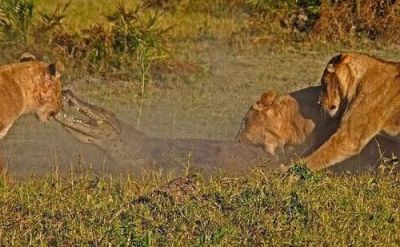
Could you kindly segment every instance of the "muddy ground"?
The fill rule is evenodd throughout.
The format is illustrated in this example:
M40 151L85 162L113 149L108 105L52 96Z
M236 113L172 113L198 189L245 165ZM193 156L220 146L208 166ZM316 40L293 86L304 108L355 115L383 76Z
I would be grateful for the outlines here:
M291 48L283 51L269 49L268 45L248 50L234 50L226 45L204 42L190 48L183 48L177 58L195 65L197 72L182 74L173 72L153 75L153 80L148 89L149 93L143 104L142 115L139 129L149 136L168 138L197 138L217 140L233 140L241 122L242 117L252 103L267 89L275 90L281 94L317 84L328 59L336 54L336 50L312 50ZM24 116L18 120L1 144L6 151L7 167L11 174L21 174L26 175L32 172L41 174L57 170L56 165L79 164L79 166L100 169L105 163L104 153L95 147L78 143L56 123L40 123L32 116ZM92 102L103 106L115 112L119 119L134 126L137 125L139 107L136 100L130 100L129 90L135 82L108 81L109 79L84 76L67 76L64 82L70 88L74 89L78 95ZM400 58L398 50L375 50L366 52L390 59ZM45 165L37 166L38 162Z

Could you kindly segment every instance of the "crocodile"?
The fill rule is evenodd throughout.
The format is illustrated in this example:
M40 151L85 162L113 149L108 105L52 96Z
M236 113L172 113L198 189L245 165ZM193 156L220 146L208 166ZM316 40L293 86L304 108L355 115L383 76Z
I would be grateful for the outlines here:
M233 141L223 141L196 139L166 139L150 137L130 125L118 120L114 114L101 107L91 104L79 98L70 90L62 90L63 100L67 106L60 114L55 116L56 121L62 125L69 133L81 142L98 146L112 161L108 171L115 171L133 174L149 170L160 170L177 174L188 172L200 172L207 175L222 173L233 175L238 175L246 173L256 166L272 169L278 168L278 163L275 157L264 152L261 148L243 144Z
M70 111L64 111L56 116L55 118L69 133L82 142L96 145L110 156L114 162L114 165L124 170L132 172L138 171L138 168L145 169L160 169L169 171L174 170L180 172L189 167L195 171L201 171L208 175L221 171L225 173L238 175L247 173L255 166L260 166L265 170L271 170L279 168L281 164L286 163L297 157L295 153L289 152L285 155L271 155L265 152L259 147L236 142L195 139L164 139L149 137L135 128L118 120L114 114L101 107L86 102L79 98L70 90L62 90L63 101L70 106ZM345 170L358 171L367 170L375 168L383 154L398 153L400 149L400 144L386 138L376 137L363 151L359 156L346 160L332 170L341 171ZM310 88L311 92L316 89Z
M206 175L217 175L221 173L228 175L239 175L248 174L255 167L268 171L278 169L282 163L287 163L298 157L287 150L286 154L274 156L266 153L259 147L255 147L248 144L231 141L224 141L193 139L166 139L150 137L128 124L120 120L112 113L101 107L89 103L76 96L69 90L63 90L62 95L64 107L60 114L55 116L56 121L50 121L45 128L37 127L35 119L29 117L21 118L0 143L0 148L7 171L13 178L37 177L46 176L50 174L70 175L74 173L88 173L97 176L134 176L141 177L148 171L154 170L159 174L168 173L175 177L190 172L202 172ZM379 158L383 155L388 156L392 153L400 156L400 145L395 141L382 137L375 137L360 154L337 165L330 169L334 171L362 171L375 169ZM300 98L300 104L306 103Z

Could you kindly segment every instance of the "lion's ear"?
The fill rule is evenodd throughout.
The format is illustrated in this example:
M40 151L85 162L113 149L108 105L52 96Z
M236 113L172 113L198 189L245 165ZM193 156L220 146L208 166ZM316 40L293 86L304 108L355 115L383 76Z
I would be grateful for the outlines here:
M51 76L54 77L56 78L54 79L58 79L65 70L65 69L64 65L60 62L56 62L54 65L54 63L49 65L48 68L48 70Z
M20 57L19 61L22 62L33 61L37 60L35 56L33 54L27 53L23 53Z
M260 102L257 102L252 105L252 109L256 110L257 111L261 111L265 108L264 107Z
M342 55L342 59L341 59L340 63L345 64L350 63L351 59L351 56L347 54L343 54L345 55Z
M340 64L345 64L350 63L351 57L350 55L346 54L339 54L331 59L328 64L326 70L330 73L335 73L336 71L336 66Z
M333 64L328 64L327 69L328 72L331 73L335 73L336 69L335 71L335 65Z
M269 91L264 92L259 101L263 106L268 106L272 104L275 100L277 96L273 91L269 90Z

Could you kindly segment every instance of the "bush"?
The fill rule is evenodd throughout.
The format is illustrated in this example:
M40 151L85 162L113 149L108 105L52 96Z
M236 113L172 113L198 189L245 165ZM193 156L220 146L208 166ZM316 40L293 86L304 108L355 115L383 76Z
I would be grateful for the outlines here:
M325 0L321 5L320 17L313 29L313 36L319 38L330 40L348 41L357 38L367 38L371 40L389 42L400 43L400 4L393 0L356 0L328 1Z
M9 48L15 45L17 50L28 48L30 50L39 50L41 54L45 51L51 55L61 55L74 58L72 65L83 69L87 72L102 72L106 73L118 70L119 75L129 74L131 78L132 72L144 79L142 74L146 74L152 62L163 58L165 54L162 39L163 34L166 30L159 28L158 21L161 15L159 11L152 11L142 5L138 5L133 9L127 9L123 0L116 1L116 11L108 16L105 24L93 24L74 33L64 31L61 24L62 20L66 17L65 13L70 4L59 5L52 11L38 11L34 0L0 0L0 40L3 46Z
M88 28L84 29L78 34L60 33L54 38L54 42L63 49L68 56L81 59L85 64L88 72L107 72L111 70L116 70L127 69L130 71L141 71L139 70L132 70L132 68L138 68L143 65L149 65L154 61L159 60L165 57L162 39L163 34L166 30L160 28L158 24L158 20L161 15L157 12L153 13L141 5L131 10L127 9L123 1L116 1L116 12L106 17L109 23L103 24L93 24Z
M36 6L32 0L2 0L0 3L0 37L3 42L10 43L19 43L26 44L30 42L35 42L44 37L50 31L61 24L61 20L66 16L64 14L70 3L63 5L58 5L52 14L44 11L40 12L36 12Z
M6 0L0 2L0 30L2 34L2 39L6 41L27 42L28 38L29 32L33 24L33 12L35 7L33 2L28 0Z
M246 31L257 36L268 36L272 35L288 41L303 41L309 38L320 40L350 43L364 39L386 43L400 43L400 2L393 0L304 0L282 1L258 0L237 0L234 6L246 11L250 15L248 27Z

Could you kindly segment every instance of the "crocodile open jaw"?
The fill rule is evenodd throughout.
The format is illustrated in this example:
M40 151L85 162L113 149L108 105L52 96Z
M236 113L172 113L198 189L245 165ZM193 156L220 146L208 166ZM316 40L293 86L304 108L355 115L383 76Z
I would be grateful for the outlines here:
M62 90L62 99L64 104L70 106L68 107L64 106L62 111L54 117L59 123L76 137L82 141L91 143L97 140L108 140L113 138L119 134L120 130L120 126L118 121L114 115L103 108L96 106L84 101L76 96L74 94L71 90ZM71 108L74 112L70 112ZM82 115L78 117L77 114Z

